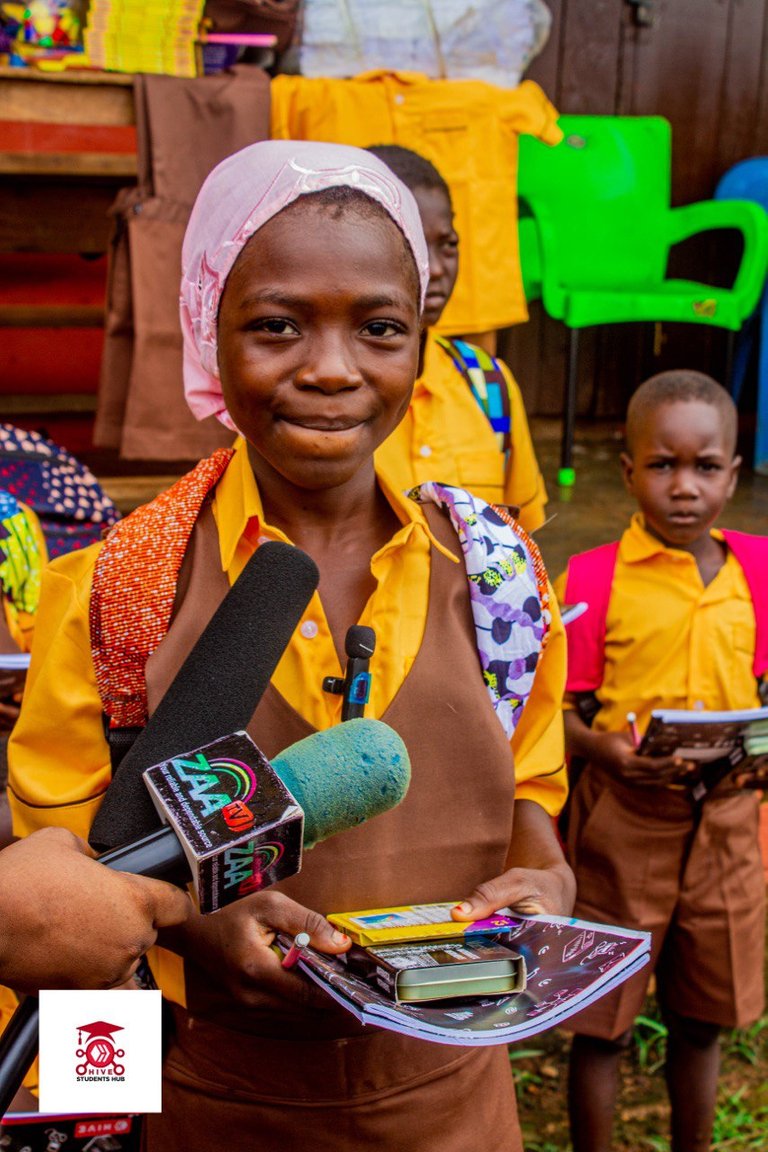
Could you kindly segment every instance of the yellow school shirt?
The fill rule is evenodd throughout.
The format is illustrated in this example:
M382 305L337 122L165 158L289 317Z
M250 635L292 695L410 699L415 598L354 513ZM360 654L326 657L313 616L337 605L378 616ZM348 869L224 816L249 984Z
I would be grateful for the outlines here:
M509 390L512 444L507 464L495 434L472 394L465 378L455 366L449 354L438 342L434 331L429 331L426 342L423 374L416 383L410 405L405 417L376 454L376 466L392 483L407 488L432 479L462 487L489 502L514 505L520 508L519 521L529 533L544 524L547 495L534 450L520 389L505 364L499 362Z
M8 988L0 985L0 1035L10 1022L19 1003L19 998ZM37 1095L39 1083L39 1062L37 1056L23 1080L23 1086Z
M536 84L528 80L509 90L476 80L433 80L420 73L371 71L347 80L280 75L271 84L271 138L325 141L363 147L380 144L398 144L416 151L433 162L450 187L462 252L457 285L437 328L447 334L481 332L523 322L528 318L519 263L516 196L519 134L531 134L553 145L561 139L556 110Z
M684 551L666 547L644 528L641 513L636 513L621 539L606 620L605 669L603 682L596 694L602 707L593 724L596 731L615 731L627 728L626 713L635 711L641 731L646 727L652 711L657 708L718 710L755 707L761 705L752 668L755 648L755 617L745 573L730 551L722 568L708 586L704 586L694 558ZM564 573L554 585L562 595L566 579ZM713 537L723 539L716 530Z
M16 834L25 835L44 825L64 825L85 838L111 778L109 750L102 727L102 709L91 658L88 615L93 568L100 544L58 559L48 568L37 623L37 636L22 714L9 743L10 796ZM432 538L422 508L382 482L382 487L402 525L389 542L374 555L370 566L379 583L358 622L373 627L381 640L371 661L372 685L368 716L381 717L405 678L417 654L426 624L431 546L441 547ZM512 741L518 799L534 799L552 815L559 811L566 795L561 711L566 659L564 630L555 606L552 628L543 652L531 694ZM277 690L314 727L323 731L340 720L341 699L322 691L322 676L343 674L319 598L315 593L272 679ZM232 461L216 488L212 507L219 534L222 568L233 583L254 550L264 539L286 539L282 533L264 523L261 503L243 440L238 440ZM179 958L158 950L151 962L160 986L173 998L181 999Z

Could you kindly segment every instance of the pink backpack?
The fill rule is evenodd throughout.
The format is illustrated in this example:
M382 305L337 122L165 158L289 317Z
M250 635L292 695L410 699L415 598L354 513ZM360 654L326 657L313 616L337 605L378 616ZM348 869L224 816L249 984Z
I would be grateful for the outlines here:
M576 555L570 559L564 602L571 604L583 601L589 605L589 609L566 628L568 644L568 667L567 690L576 693L591 692L599 688L603 680L606 620L619 545L616 541ZM756 625L755 653L753 667L754 676L759 679L768 671L768 537L723 530L725 542L742 567L751 593Z

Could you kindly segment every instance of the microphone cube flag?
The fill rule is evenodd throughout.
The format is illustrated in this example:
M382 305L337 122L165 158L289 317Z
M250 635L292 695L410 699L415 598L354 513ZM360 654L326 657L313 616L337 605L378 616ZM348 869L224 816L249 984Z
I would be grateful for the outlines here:
M211 912L297 873L301 866L304 825L304 813L268 761L245 732L239 732L153 766L142 774L159 814L175 833L185 852L202 914Z

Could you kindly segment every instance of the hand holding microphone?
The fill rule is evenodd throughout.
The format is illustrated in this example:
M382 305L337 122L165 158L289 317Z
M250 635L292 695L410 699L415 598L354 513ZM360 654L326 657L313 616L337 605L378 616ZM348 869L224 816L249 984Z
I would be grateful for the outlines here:
M47 828L9 846L0 855L0 981L19 992L36 992L40 987L105 988L121 985L133 975L142 954L155 943L158 929L182 923L194 910L186 893L159 881L114 873L95 863L90 847L72 833L60 828Z
M410 765L403 743L394 731L379 721L362 720L314 734L285 750L270 764L244 732L214 742L205 748L173 757L143 774L152 783L155 805L171 823L136 842L106 853L97 861L72 857L73 835L48 828L5 851L15 866L32 865L20 887L34 923L42 923L33 896L41 889L57 910L35 937L22 920L0 946L0 957L9 967L0 976L18 989L34 991L45 984L62 987L123 983L162 926L182 923L189 910L188 897L149 875L182 883L192 878L204 909L226 908L214 918L191 914L189 931L162 942L210 967L218 979L230 972L233 992L240 978L245 1002L264 998L272 984L289 990L298 977L284 971L270 947L276 932L309 931L314 947L335 953L349 946L322 917L277 894L260 890L300 869L303 848L353 827L401 802L410 781ZM31 997L21 1005L0 1041L0 1115L7 1108L34 1056L37 1043L37 1002ZM69 857L52 859L37 850L45 839L49 849L64 836ZM50 931L60 923L62 937L59 949L52 948Z

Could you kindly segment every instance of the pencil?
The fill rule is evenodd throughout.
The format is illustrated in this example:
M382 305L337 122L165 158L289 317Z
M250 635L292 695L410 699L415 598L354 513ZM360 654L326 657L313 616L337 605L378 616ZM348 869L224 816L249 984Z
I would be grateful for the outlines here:
M638 749L641 743L641 738L639 730L637 726L637 718L635 712L629 711L626 718L629 729L631 735L634 748Z
M293 943L288 951L283 958L282 963L282 967L287 970L291 969L297 965L303 952L310 943L310 935L306 932L301 932L296 935Z

